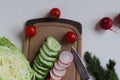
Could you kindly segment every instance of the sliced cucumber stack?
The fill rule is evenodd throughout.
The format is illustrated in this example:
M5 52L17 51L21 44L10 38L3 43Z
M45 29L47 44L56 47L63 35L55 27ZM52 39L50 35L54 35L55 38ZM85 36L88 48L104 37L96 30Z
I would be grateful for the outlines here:
M34 72L35 70L36 75L36 79L39 80L45 80L47 75L49 74L50 70L54 65L55 62L58 57L59 53L61 49L61 45L60 44L54 37L50 36L48 37L47 37L46 41L43 42L43 45L42 45L38 54L35 58L32 65Z
M51 51L48 47L46 43L43 43L43 44L42 48L47 55L53 58L54 56L56 58L59 54L59 52Z
M61 46L59 42L54 38L51 36L47 38L47 45L49 48L50 49L53 51L58 51L58 53L61 49Z
M49 71L49 69L43 66L41 66L42 64L39 65L35 59L33 66L36 66L37 69L42 71L45 72Z
M46 54L41 47L40 52L42 57L47 61L53 62L57 60L56 59L55 57L51 57ZM55 54L55 53L54 52L54 54Z
M43 77L47 75L47 73L46 72L41 70L42 69L38 69L34 64L33 67L33 68L37 73L42 75Z
M43 65L49 68L51 68L52 67L54 63L50 61L45 60L41 55L39 55L39 59L42 64Z

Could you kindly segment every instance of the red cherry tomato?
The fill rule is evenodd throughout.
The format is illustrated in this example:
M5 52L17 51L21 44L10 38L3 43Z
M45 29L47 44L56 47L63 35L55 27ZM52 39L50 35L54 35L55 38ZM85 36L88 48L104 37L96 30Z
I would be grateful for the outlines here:
M30 38L35 36L36 34L36 27L34 26L26 26L25 29L25 34L27 37L31 37Z
M76 33L72 32L73 31L68 31L65 36L65 38L68 42L72 43L76 41L77 40L77 36Z
M112 19L108 17L105 17L101 19L100 22L100 27L105 30L111 30L111 28L113 24L113 23Z
M56 19L58 19L60 17L61 13L59 8L53 8L51 9L49 14L51 18Z

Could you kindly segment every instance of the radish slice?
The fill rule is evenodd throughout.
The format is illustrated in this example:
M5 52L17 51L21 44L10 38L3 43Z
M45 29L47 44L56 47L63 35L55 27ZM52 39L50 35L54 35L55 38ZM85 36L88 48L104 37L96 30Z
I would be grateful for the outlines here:
M59 77L63 77L65 75L66 71L66 69L62 71L57 70L54 68L52 69L54 74Z
M59 62L55 62L54 67L56 69L60 71L66 69L62 67L57 63Z
M53 80L55 79L52 79L50 76L50 80Z
M51 78L47 78L47 80L55 80L53 79L50 77Z
M64 51L60 54L59 59L63 64L70 64L73 60L73 56L71 52L67 51Z
M47 80L54 80L50 77L48 77Z
M46 78L48 79L46 80L50 80L50 76Z
M51 70L50 73L51 78L54 80L61 80L63 78L61 77L56 76L53 72L53 70Z
M53 80L55 79L52 79L50 76L50 80Z
M57 61L58 65L61 65L59 66L65 69L71 65L71 63L67 64L62 63L60 60Z

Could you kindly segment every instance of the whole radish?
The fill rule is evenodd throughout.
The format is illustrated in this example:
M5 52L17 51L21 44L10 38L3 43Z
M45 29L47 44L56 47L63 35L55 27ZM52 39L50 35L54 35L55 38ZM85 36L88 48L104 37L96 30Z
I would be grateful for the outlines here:
M113 30L111 28L113 24L113 22L111 18L109 17L105 17L101 19L100 22L100 27L104 30Z
M120 28L120 12L117 17L117 21Z

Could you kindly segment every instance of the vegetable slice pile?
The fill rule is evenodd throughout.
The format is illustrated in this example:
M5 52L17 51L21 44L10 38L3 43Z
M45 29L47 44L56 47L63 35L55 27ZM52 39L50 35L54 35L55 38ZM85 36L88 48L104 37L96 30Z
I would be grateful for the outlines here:
M59 58L55 63L53 68L51 69L50 74L50 78L47 79L49 80L62 80L63 76L65 76L67 69L71 64L73 60L73 56L71 52L67 51L62 51L59 56Z
M8 38L3 37L1 38L0 39L0 80L35 80L34 76L34 72L31 68L28 61L27 61L25 57L20 50L7 39Z
M34 70L36 75L36 79L39 80L45 80L49 73L51 68L53 67L54 63L56 60L58 56L61 49L61 45L54 37L50 36L48 37L47 37L46 41L43 42L42 47L41 47L39 52L37 56L35 58L33 62L32 66Z

